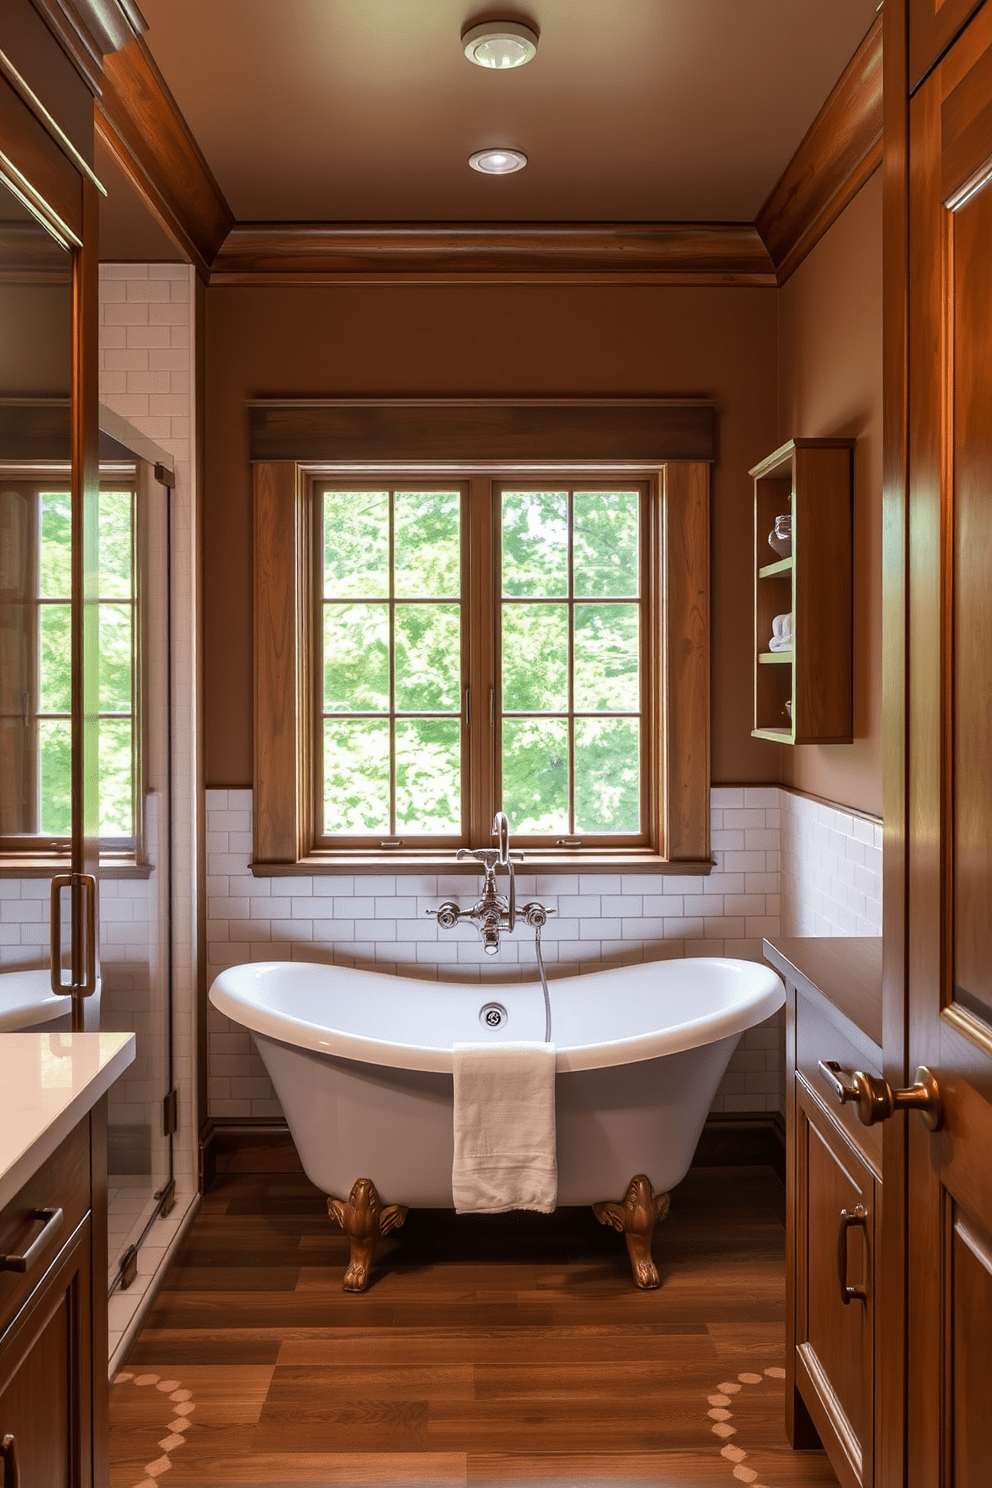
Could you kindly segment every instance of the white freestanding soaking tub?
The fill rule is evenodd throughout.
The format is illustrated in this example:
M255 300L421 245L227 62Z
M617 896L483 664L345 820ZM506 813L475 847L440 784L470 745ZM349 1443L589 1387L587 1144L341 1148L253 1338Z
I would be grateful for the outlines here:
M452 1207L452 1045L457 1042L544 1039L544 1005L540 982L493 985L440 983L311 963L266 962L229 967L213 983L209 998L220 1011L252 1032L282 1105L305 1171L326 1194L346 1195L358 1176L367 1176L390 1203L421 1207ZM775 1012L785 1001L779 976L762 964L742 960L695 958L642 964L551 981L552 1040L556 1048L556 1109L559 1206L617 1198L634 1174L646 1174L657 1193L667 1193L687 1172L714 1095L742 1032ZM493 1002L506 1011L500 1026L491 1030L480 1015Z

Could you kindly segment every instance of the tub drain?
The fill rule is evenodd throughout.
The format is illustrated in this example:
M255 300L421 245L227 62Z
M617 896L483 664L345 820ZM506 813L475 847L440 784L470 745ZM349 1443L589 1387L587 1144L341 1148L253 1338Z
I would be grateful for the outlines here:
M507 1013L504 1006L495 1002L489 1002L480 1009L479 1018L482 1024L490 1028L497 1028L507 1021Z

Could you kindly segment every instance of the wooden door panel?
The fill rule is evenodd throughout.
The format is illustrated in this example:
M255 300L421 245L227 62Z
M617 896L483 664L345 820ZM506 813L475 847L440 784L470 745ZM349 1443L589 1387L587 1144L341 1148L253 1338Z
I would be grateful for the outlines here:
M992 1370L992 1186L988 1158L992 1142L992 814L989 801L992 772L992 284L992 4L985 3L918 90L910 105L909 462L909 679L908 940L909 1070L926 1063L937 1075L944 1111L944 1128L933 1134L914 1116L908 1117L908 1347L907 1480L910 1488L977 1488L992 1481L992 1414L988 1407ZM968 7L911 0L911 22L929 8L936 26L966 21Z
M992 327L992 278L989 246L992 241L992 184L987 181L950 215L954 233L951 244L954 354L953 459L954 476L953 723L953 865L954 904L952 997L986 1022L992 1019L992 802L988 779L992 745L992 648L989 643L989 578L992 573L992 443L987 435L992 423L992 334L975 334L973 326ZM976 144L983 154L962 161L965 170L978 158L989 176L992 170L992 48L965 81L970 83L980 69L984 75L986 106L973 99L979 114L967 137L983 127Z
M988 1408L992 1393L992 1349L989 1338L989 1328L992 1317L992 1236L960 1207L956 1206L950 1230L950 1252L944 1267L950 1279L950 1357L952 1417L945 1432L951 1450L946 1479L955 1488L987 1488L992 1472L992 1411Z
M984 0L909 0L910 68L910 85L915 87L953 41L955 37L981 5Z

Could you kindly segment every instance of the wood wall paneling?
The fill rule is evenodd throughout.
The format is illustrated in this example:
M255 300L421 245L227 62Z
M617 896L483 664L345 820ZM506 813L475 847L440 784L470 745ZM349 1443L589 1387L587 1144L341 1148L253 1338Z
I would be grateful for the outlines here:
M787 280L878 166L882 158L882 20L877 18L757 216L755 225L774 262L779 285Z
M212 265L210 284L470 282L607 282L768 286L775 284L774 267L759 236L751 224L689 224L660 222L609 224L542 223L534 224L463 223L435 224L345 223L236 223Z
M144 41L136 37L126 47L104 59L104 89L97 105L96 130L158 220L203 277L233 225L233 216L193 135L174 100Z
M711 404L646 398L637 400L439 399L263 401L249 403L249 457L252 462L295 460L302 464L330 463L426 465L510 466L531 463L609 464L618 462L649 467L671 460L708 461L714 459L716 410Z

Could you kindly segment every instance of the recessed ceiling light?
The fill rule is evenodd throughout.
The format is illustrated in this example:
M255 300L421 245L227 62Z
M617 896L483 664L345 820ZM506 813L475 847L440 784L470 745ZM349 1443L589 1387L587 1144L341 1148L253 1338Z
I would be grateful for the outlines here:
M532 60L536 53L539 34L528 26L512 21L489 21L469 28L461 36L466 57L477 66L502 70L519 67Z
M524 168L527 163L527 156L521 151L503 148L491 148L474 152L469 158L469 164L475 170L484 174L501 175L513 173Z

